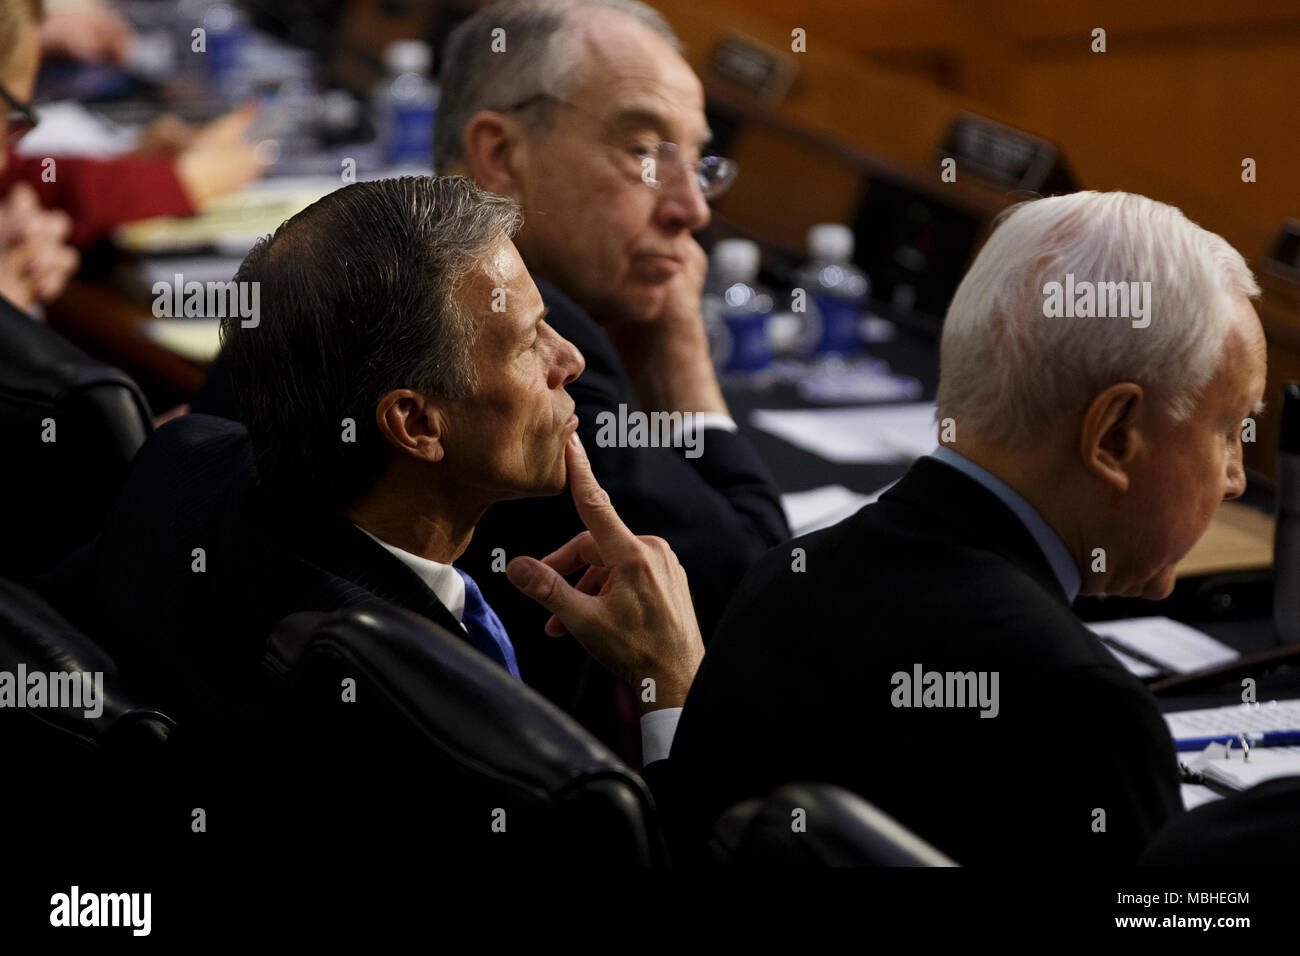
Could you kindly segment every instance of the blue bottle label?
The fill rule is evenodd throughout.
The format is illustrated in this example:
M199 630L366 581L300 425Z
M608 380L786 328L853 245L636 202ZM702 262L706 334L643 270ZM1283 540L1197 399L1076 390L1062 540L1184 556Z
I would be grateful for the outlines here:
M858 303L830 296L813 294L813 298L821 314L821 334L814 351L820 353L838 353L856 351L859 343L857 327L861 313L861 309Z
M433 106L405 106L393 110L391 136L387 154L388 163L410 162L427 164L431 162L432 140L435 111Z
M772 357L771 345L767 326L770 312L748 315L724 316L724 322L729 333L731 349L723 370L734 372L749 372L761 370L770 364Z

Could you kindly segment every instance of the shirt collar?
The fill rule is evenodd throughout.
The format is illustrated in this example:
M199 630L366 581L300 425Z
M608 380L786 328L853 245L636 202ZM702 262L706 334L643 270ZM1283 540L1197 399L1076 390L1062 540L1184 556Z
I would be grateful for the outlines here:
M1063 542L1036 510L1018 493L995 475L946 446L941 445L930 453L931 457L960 471L996 496L1019 518L1040 548L1051 567L1069 603L1073 603L1078 595L1081 584L1080 573Z
M465 603L465 586L464 581L453 566L436 562L395 547L357 526L365 534L392 554L415 573L433 592L436 597L458 621L462 621Z

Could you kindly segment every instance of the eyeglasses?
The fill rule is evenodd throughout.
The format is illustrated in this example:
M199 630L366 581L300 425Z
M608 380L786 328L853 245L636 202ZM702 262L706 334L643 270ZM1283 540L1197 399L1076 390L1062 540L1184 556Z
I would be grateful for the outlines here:
M628 175L654 188L674 185L678 171L692 173L705 199L712 200L724 194L734 181L738 172L738 167L734 160L707 153L695 162L680 159L680 146L668 140L655 143L630 144L620 148L621 164ZM543 101L558 104L598 122L599 118L564 100L546 93L539 93L498 112L509 113L523 110Z
M7 144L11 149L28 133L37 125L38 119L32 108L30 103L22 103L5 89L3 85L0 85L0 97L6 102L10 109L7 124Z

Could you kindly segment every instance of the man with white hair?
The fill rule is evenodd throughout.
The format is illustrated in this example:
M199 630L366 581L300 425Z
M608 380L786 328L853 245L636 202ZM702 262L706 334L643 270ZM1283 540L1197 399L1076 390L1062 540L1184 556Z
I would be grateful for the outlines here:
M1244 492L1240 436L1265 387L1265 341L1250 300L1259 290L1239 253L1172 207L1130 194L1085 192L1023 204L1010 211L972 264L949 308L942 340L938 408L940 448L919 460L882 500L833 527L774 548L749 573L726 612L687 700L671 756L691 804L683 809L685 841L691 846L724 808L793 780L822 781L850 788L964 864L1060 863L1131 864L1155 832L1181 810L1173 744L1153 699L1069 609L1078 593L1165 598L1174 586L1175 566L1204 532L1220 502Z

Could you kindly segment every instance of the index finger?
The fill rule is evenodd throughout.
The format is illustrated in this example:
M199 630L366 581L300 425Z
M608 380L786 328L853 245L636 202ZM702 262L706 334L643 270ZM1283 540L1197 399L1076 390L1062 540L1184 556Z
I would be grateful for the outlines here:
M579 516L607 563L612 563L624 553L630 544L635 542L635 537L618 516L608 495L596 480L587 455L575 430L566 445L566 460L571 493Z

